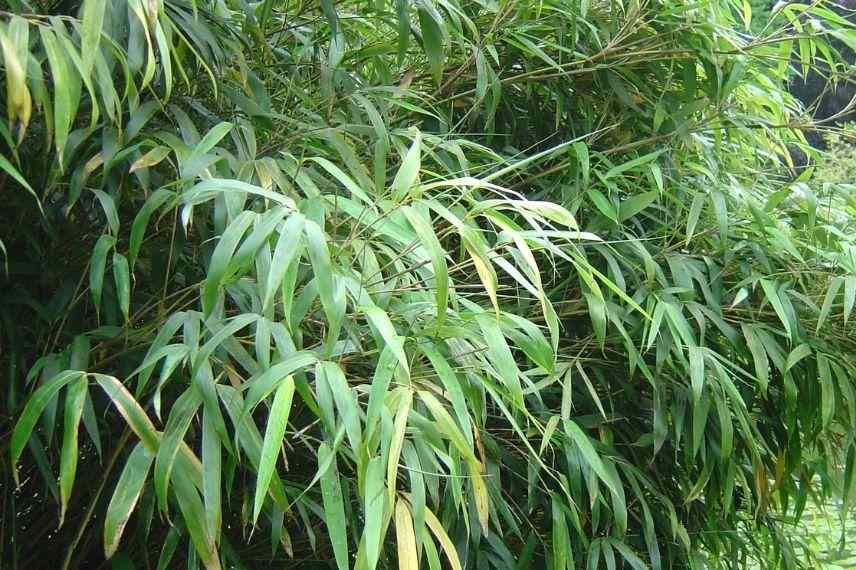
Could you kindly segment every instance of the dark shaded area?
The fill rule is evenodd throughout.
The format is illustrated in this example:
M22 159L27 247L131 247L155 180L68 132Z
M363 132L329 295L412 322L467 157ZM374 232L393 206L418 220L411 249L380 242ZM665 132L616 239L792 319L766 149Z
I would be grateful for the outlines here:
M851 109L837 117L837 115L849 105L856 95L856 73L851 69L839 67L837 82L832 81L830 70L811 70L805 78L795 76L789 91L802 102L811 113L814 119L828 126L856 120L856 109ZM856 0L839 0L835 3L828 7L852 22L856 22ZM850 66L856 65L856 53L840 40L832 39L831 43L841 54L845 62ZM812 145L822 149L826 145L820 131L810 131L806 135ZM811 2L803 1L804 5Z

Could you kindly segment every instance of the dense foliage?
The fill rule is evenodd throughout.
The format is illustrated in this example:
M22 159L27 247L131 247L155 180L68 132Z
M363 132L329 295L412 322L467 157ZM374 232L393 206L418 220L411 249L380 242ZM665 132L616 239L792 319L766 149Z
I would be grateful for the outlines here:
M0 358L7 381L2 396L2 558L15 567L97 567L107 558L127 567L180 567L492 568L715 568L798 564L799 544L784 531L810 498L852 494L856 464L856 345L852 312L856 295L853 186L815 182L810 169L794 175L791 155L812 123L785 88L792 77L818 67L834 79L849 74L832 41L856 46L856 30L824 2L780 5L776 23L753 35L750 3L743 0L402 0L389 1L223 0L12 0L0 16L0 39L6 96L0 121L0 182L6 201L0 233L6 265L0 304Z

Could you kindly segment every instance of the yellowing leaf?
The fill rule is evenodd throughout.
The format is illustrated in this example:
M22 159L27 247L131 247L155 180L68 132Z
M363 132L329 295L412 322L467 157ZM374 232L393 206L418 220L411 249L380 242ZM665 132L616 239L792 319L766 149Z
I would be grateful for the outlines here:
M419 570L419 566L415 534L411 516L409 509L404 501L399 501L395 507L395 521L397 549L399 565L399 570Z

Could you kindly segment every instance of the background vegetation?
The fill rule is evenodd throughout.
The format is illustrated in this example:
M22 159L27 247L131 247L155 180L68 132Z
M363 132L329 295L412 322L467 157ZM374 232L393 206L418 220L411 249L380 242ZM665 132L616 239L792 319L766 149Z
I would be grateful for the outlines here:
M811 70L838 84L853 76L838 47L856 45L855 28L827 2L780 5L772 24L753 32L752 3L741 0L350 1L12 0L0 19L5 94L0 122L0 183L6 199L0 236L5 265L0 302L2 501L0 556L11 567L310 568L744 568L815 564L803 536L789 532L809 502L841 497L843 519L851 509L856 465L853 309L856 299L853 185L794 166L792 152L816 156L804 134L817 126L786 86Z

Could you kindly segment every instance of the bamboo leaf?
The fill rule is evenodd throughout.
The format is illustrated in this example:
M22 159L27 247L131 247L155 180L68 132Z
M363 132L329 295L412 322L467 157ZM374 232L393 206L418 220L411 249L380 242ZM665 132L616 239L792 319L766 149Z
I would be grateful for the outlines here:
M104 526L104 550L106 558L111 558L116 552L128 521L136 506L141 494L148 475L149 469L154 457L142 443L138 443L127 459L114 491L106 512Z
M440 544L448 559L450 567L454 570L463 570L457 551L454 545L444 529L441 523L430 509L425 508L425 522Z
M404 442L405 432L412 403L412 392L406 391L400 400L398 409L395 416L393 431L393 437L390 445L386 479L387 480L389 505L395 505L395 500L397 475L402 447Z
M418 183L418 177L421 167L421 134L417 133L413 140L410 148L405 156L399 169L396 174L391 186L392 198L396 201L400 201L410 193L412 187ZM422 38L427 42L434 41L429 38ZM422 12L420 9L420 19Z
M87 380L85 375L81 375L70 384L66 394L63 433L63 441L61 453L59 482L61 503L60 527L64 521L69 499L74 483L77 467L78 453L78 441L79 425L83 411L85 399L87 395Z
M58 374L50 380L42 384L33 394L28 401L15 426L10 442L10 462L13 468L13 475L17 481L17 471L14 469L35 426L44 409L62 387L74 381L86 376L82 371L66 370Z
M395 507L395 518L396 538L399 566L399 570L418 570L419 565L415 534L410 512L405 502L399 500Z
M278 387L275 394L264 438L258 472L253 511L253 525L256 523L273 475L285 432L292 403L295 386L293 377L289 375Z
M349 566L348 557L348 541L346 531L346 524L342 491L334 453L326 443L322 443L318 450L318 456L319 466L325 466L323 472L319 472L325 516L325 521L333 548L338 570L348 570Z
M82 27L81 52L83 63L83 72L88 74L91 70L94 64L95 58L99 55L100 51L99 47L102 29L105 14L106 0L84 0L81 12L82 16Z
M160 145L153 148L132 163L129 169L129 173L155 166L164 160L171 153L171 147Z
M100 313L103 283L106 266L107 253L115 244L115 238L108 234L102 234L94 246L92 255L90 259L89 285L91 294L96 311Z
M826 320L829 314L835 299L844 282L842 278L834 278L831 282L824 299L823 303L816 327L816 333L818 333Z
M409 364L405 353L403 340L398 334L387 313L381 309L375 306L364 305L357 308L363 312L380 335L385 343L397 358L405 374L409 376Z
M126 257L118 252L114 252L113 259L113 272L117 295L121 312L126 322L130 317L130 273L128 261Z
M619 221L624 221L634 216L649 206L659 197L657 190L651 191L634 195L620 203L618 217Z
M761 279L760 283L768 300L773 307L775 311L786 331L789 337L793 338L793 330L792 332L790 321L774 284L766 279Z
M364 510L365 520L364 536L366 557L368 570L374 570L378 562L383 536L383 523L385 507L384 502L385 495L384 490L384 463L382 457L374 457L369 461L366 474ZM390 505L395 504L390 501Z
M139 437L149 452L153 454L157 453L159 442L159 435L147 415L139 404L122 384L114 377L106 375L93 373L91 375L107 394L128 425Z

